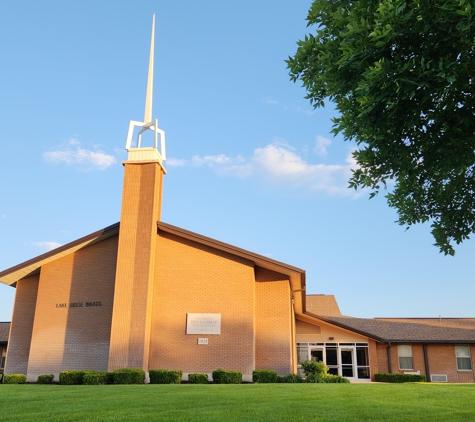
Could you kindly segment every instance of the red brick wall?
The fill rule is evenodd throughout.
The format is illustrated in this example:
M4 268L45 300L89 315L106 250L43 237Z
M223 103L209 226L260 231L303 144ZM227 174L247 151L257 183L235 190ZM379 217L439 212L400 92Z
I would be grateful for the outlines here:
M278 273L260 268L256 268L256 281L255 285L256 293L256 369L267 369L276 371L280 375L285 375L292 372L292 349L293 345L292 336L292 319L291 294L289 282L287 277Z
M51 373L58 375L61 370L78 369L106 370L109 352L109 344L117 250L117 235L44 265L40 272L36 312L33 329L27 375L29 380L35 381L38 375ZM101 306L86 306L88 302L100 302ZM82 303L83 307L71 307L71 303ZM66 304L65 308L59 305Z
M255 287L253 263L244 259L178 237L167 233L160 233L157 250L149 369L172 369L181 370L185 373L196 372L209 373L218 368L241 371L245 375L251 375L255 365L254 327ZM221 335L186 335L186 313L221 313ZM198 345L196 340L200 337L208 338L209 345Z
M4 374L18 373L27 375L28 362L30 351L30 345L34 321L38 289L39 275L35 275L20 280L17 282L12 320L8 345L7 357Z
M455 345L442 345L433 344L428 345L429 367L431 374L446 374L448 377L448 382L462 383L471 382L475 382L474 375L474 367L473 365L475 353L475 346L471 346L472 367L472 371L458 371L455 352Z

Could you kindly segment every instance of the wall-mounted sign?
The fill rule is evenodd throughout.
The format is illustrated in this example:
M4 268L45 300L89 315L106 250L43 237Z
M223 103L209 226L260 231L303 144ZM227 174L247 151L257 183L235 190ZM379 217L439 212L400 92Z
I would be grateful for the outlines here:
M85 302L78 302L62 303L58 303L56 304L56 308L76 308L93 307L102 306L102 302L100 301L87 301Z
M198 338L197 344L200 345L208 345L208 338Z
M188 313L187 316L186 334L220 334L221 318L221 314L190 313Z

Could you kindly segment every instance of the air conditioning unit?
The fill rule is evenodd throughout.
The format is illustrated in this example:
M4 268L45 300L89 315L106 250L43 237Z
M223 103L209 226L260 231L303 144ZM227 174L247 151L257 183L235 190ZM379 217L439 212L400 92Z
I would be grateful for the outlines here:
M431 382L448 382L448 379L446 374L431 374Z

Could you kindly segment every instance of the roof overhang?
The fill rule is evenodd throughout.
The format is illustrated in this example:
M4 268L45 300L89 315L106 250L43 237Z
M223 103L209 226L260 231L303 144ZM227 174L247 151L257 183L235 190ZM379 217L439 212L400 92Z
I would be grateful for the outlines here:
M17 281L21 279L38 273L41 266L74 252L85 247L106 239L119 233L119 223L117 223L95 232L41 255L15 266L1 272L0 273L0 282L11 286L15 286Z

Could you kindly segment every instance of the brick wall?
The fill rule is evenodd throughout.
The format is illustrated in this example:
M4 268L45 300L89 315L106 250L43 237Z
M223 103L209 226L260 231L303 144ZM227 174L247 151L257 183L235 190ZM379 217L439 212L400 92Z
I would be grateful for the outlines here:
M374 382L374 375L379 372L379 356L378 343L375 341L371 339L367 339L369 348L369 354L370 374L371 378Z
M455 352L455 345L442 345L432 344L428 345L429 367L431 374L446 374L448 377L448 382L463 383L475 381L474 377L473 364L475 353L475 346L471 346L472 366L472 371L458 371Z
M255 366L254 325L255 292L254 269L252 262L170 234L161 232L157 245L156 270L153 305L149 369L177 369L187 373L194 372L209 373L218 368L240 371L250 376ZM186 335L186 313L221 313L221 335ZM208 338L209 345L198 345L196 340L200 337Z
M38 375L52 373L57 376L61 370L82 369L107 370L112 308L117 250L117 235L44 265L40 272L36 312L33 328L27 375L30 381L35 381ZM76 307L70 305L73 304L83 304ZM94 302L97 306L89 306Z
M376 343L377 363L377 367L372 374L373 375L380 372L383 373L389 373L387 354L388 345L384 343ZM392 348L391 353L394 353L394 348Z
M276 371L280 375L285 375L292 372L292 349L293 345L292 336L292 314L290 285L287 277L278 273L260 268L256 268L256 281L255 285L256 293L256 361L255 363L256 369L268 369Z
M10 334L8 345L7 358L5 368L5 373L9 374L13 373L26 374L28 366L28 360L30 352L30 345L34 321L38 289L39 275L35 275L20 280L17 282Z
M152 306L157 234L156 221L160 219L163 169L157 162L140 163L126 162L125 166L120 228L113 316L110 347L109 370L127 367L148 369L150 343L151 311Z

